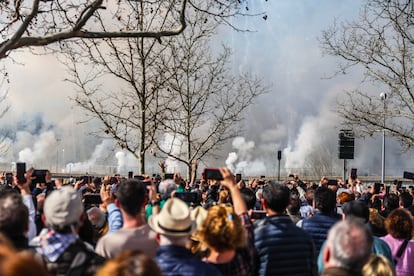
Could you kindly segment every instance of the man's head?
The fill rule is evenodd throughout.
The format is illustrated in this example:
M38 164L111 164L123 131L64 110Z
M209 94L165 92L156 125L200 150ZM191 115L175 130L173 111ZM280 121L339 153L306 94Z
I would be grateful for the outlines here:
M335 196L339 188L338 186L338 182L335 180L328 180L328 182L327 187L333 191L334 191L335 194Z
M171 197L171 194L172 192L177 190L177 185L174 181L173 179L168 179L161 181L158 187L158 191L160 194L162 199L166 199Z
M343 209L343 213L346 218L350 218L353 217L362 219L365 224L369 221L370 212L368 207L365 202L359 201L353 200L355 201L350 201L345 203L342 208Z
M29 217L28 208L24 204L20 195L16 193L8 193L8 194L0 198L0 233L2 233L10 239L13 240L13 237L23 236L28 230L28 223Z
M299 199L298 195L292 194L290 198L290 201L288 206L287 209L289 213L289 214L294 215L300 214L300 209L301 205L300 198Z
M383 203L384 207L387 211L391 211L395 209L399 208L399 197L395 194L386 194L383 199Z
M312 205L313 203L315 190L310 188L311 189L307 189L305 195L306 200L309 205Z
M282 184L273 182L274 181L269 181L268 185L266 185L263 189L263 199L265 207L277 213L281 213L285 212L290 200L290 191L288 187Z
M145 183L141 181L134 179L128 179L128 180L121 182L118 186L116 194L117 200L119 203L121 209L126 213L131 216L139 215L146 202L147 188Z
M402 192L399 197L399 203L400 207L406 208L410 207L413 203L413 198L409 192Z
M91 207L91 208L87 210L88 219L95 228L99 229L103 227L105 225L106 221L106 215L102 210L97 207Z
M324 186L320 186L315 192L314 197L315 208L324 213L331 213L335 210L336 204L336 195L334 191Z
M368 226L359 219L354 219L350 218L338 222L329 230L325 250L324 248L323 257L324 263L326 268L331 267L340 267L356 273L360 273L363 266L369 258L372 252L373 237Z
M176 241L180 243L183 241L188 241L190 234L196 230L197 226L195 222L191 218L191 213L189 208L185 202L177 198L172 198L167 200L159 214L151 216L148 221L149 226L156 232L162 236L166 237L171 242ZM176 244L179 245L186 245L185 244Z
M60 189L54 190L50 195L46 197L44 205L44 213L47 226L48 225L58 232L66 232L72 226L80 226L81 221L81 217L83 213L84 208L79 193L70 186L64 186Z
M256 198L255 194L253 190L248 188L244 188L240 189L240 192L248 210L254 209L256 202Z

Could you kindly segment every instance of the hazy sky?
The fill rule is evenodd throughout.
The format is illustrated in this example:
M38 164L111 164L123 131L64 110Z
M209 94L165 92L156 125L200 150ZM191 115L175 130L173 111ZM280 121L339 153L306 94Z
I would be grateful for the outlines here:
M214 43L223 43L232 47L234 52L233 65L236 73L248 71L261 77L265 83L271 86L270 93L259 98L246 115L243 137L237 139L223 149L223 158L207 165L223 166L229 153L234 152L227 161L237 170L245 174L256 175L262 174L276 175L276 150L283 150L282 168L286 167L285 173L304 167L303 157L310 153L316 148L325 148L337 155L338 120L333 112L337 97L346 89L352 89L359 85L358 74L343 76L328 80L323 78L332 74L335 69L335 58L322 56L317 38L336 19L351 19L357 17L362 1L346 0L339 1L325 0L312 1L308 0L254 0L249 6L249 10L255 12L266 11L267 21L260 16L242 18L235 22L237 26L252 30L252 32L237 32L223 27L221 34ZM112 163L125 166L124 169L133 166L133 161L120 153L104 162L101 156L111 148L111 142L97 141L90 137L85 136L87 126L76 124L82 117L79 109L73 108L69 98L73 93L73 87L64 82L65 74L63 66L54 57L36 56L22 52L14 55L15 59L25 65L8 64L10 80L8 101L12 107L2 124L13 133L17 133L10 151L1 158L5 163L22 158L36 165L62 168L69 162L77 163L84 171L88 166ZM379 174L380 166L380 135L372 140L357 141L358 151L352 165L367 173ZM389 150L389 171L394 174L393 168L402 167L393 156L397 156L397 147L393 146ZM341 164L337 159L336 165Z

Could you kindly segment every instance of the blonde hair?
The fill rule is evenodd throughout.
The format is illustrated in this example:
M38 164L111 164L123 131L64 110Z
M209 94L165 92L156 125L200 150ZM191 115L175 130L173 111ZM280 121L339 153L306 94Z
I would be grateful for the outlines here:
M221 190L219 193L219 203L228 203L230 198L229 196L229 192L226 190Z
M240 218L234 211L232 206L221 204L220 205L216 205L209 208L207 216L202 225L199 229L196 234L200 242L206 246L204 247L210 247L221 253L226 250L230 250L245 246L247 241L247 235Z
M133 275L138 276L161 276L162 272L156 263L150 257L139 251L134 251L128 250L122 252L115 257L109 260L97 271L96 276L131 276Z
M362 275L365 276L395 276L396 274L394 268L391 264L389 260L382 255L380 255L372 254L370 258L366 264L364 266L362 270Z

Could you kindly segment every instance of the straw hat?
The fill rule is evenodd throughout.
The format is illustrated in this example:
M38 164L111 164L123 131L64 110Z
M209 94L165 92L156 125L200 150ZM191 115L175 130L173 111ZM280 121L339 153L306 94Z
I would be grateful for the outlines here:
M197 226L195 222L191 218L190 210L185 202L177 198L172 198L167 200L159 214L151 216L148 221L149 226L156 232L163 235L172 236L184 236L188 235L192 233L196 230Z

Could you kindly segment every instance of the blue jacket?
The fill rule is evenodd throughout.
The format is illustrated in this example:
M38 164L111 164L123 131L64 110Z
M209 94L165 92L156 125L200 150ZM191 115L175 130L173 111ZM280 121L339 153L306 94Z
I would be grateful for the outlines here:
M181 246L170 245L166 246L165 245L158 248L157 253L156 260L159 266L162 271L164 276L191 276L195 275L206 276L211 276L222 275L214 266L204 262L194 257L192 253L187 249Z
M341 220L341 216L335 213L331 215L327 214L317 211L314 216L303 219L302 226L303 230L305 230L312 238L315 245L316 253L318 256L323 242L326 240L328 231L335 223Z
M295 225L287 215L273 215L258 221L255 225L255 245L257 256L257 260L256 264L258 265L257 272L258 275L316 275L317 268L316 263L316 257L313 243L311 237L304 231Z

